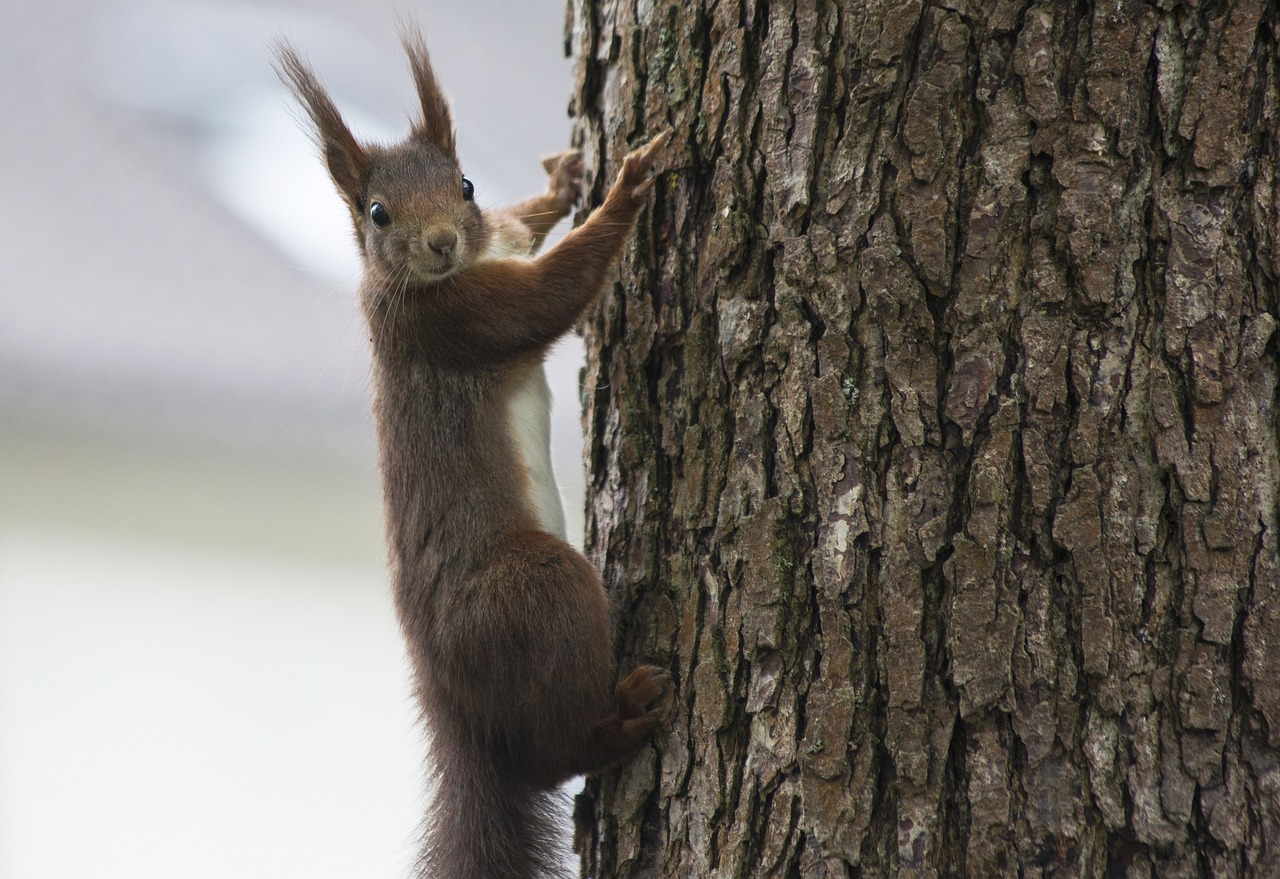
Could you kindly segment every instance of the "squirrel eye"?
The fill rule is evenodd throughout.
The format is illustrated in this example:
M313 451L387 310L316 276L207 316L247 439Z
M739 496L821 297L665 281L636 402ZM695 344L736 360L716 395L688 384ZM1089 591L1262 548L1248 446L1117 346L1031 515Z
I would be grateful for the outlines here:
M473 200L474 196L474 186L472 182L464 176L462 179L462 191L464 200Z
M381 203L375 202L371 205L369 214L371 219L376 226L380 228L390 225L391 217L389 213Z

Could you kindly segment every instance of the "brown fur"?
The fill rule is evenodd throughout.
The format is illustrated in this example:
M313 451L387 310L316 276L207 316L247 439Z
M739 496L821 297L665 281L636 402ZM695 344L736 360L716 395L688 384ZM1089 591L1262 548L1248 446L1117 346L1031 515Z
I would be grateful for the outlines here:
M429 730L439 786L428 828L421 875L449 879L523 879L557 874L548 809L550 792L568 778L625 759L642 746L657 719L646 707L664 690L665 673L645 665L615 686L611 712L612 640L609 605L598 572L567 542L541 531L506 411L514 386L601 292L651 186L649 173L665 135L629 155L605 202L579 227L539 258L475 261L495 242L504 249L535 249L579 194L582 162L575 152L548 158L549 192L524 201L505 214L486 214L462 196L451 115L419 36L404 39L424 115L405 142L389 148L358 144L317 79L292 48L280 47L278 69L310 116L331 176L351 211L365 270L359 298L371 332L375 415L395 601ZM379 228L369 215L375 201L389 211L391 223Z

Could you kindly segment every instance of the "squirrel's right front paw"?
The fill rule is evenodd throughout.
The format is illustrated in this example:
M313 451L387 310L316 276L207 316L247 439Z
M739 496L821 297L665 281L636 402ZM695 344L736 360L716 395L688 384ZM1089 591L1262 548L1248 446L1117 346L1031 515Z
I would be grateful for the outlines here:
M582 194L585 167L581 150L569 150L544 157L541 162L549 177L547 193L554 201L557 208L567 214Z

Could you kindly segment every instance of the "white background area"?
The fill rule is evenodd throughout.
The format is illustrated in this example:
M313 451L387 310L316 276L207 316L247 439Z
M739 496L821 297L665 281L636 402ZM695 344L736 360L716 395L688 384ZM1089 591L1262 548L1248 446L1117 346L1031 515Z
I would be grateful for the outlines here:
M376 572L160 550L154 546L13 532L0 545L0 578L22 586L0 592L0 687L4 708L0 861L4 877L126 876L138 878L403 876L420 795L413 761L420 750L404 688L397 634Z

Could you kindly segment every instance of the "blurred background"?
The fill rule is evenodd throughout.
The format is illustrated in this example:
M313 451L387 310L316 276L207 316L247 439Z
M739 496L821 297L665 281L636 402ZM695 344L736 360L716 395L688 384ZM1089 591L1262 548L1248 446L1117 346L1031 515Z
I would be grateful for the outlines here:
M381 513L369 417L365 337L353 296L359 269L343 209L269 64L269 46L284 34L313 62L358 136L384 141L402 136L415 98L395 32L399 17L419 20L456 114L464 166L482 204L507 203L544 187L538 156L567 147L570 62L563 58L562 3L323 0L8 0L0 5L0 258L0 878L404 877L421 812L421 745L383 565ZM577 384L582 349L575 338L552 353L556 459L572 534L581 534L582 483Z

